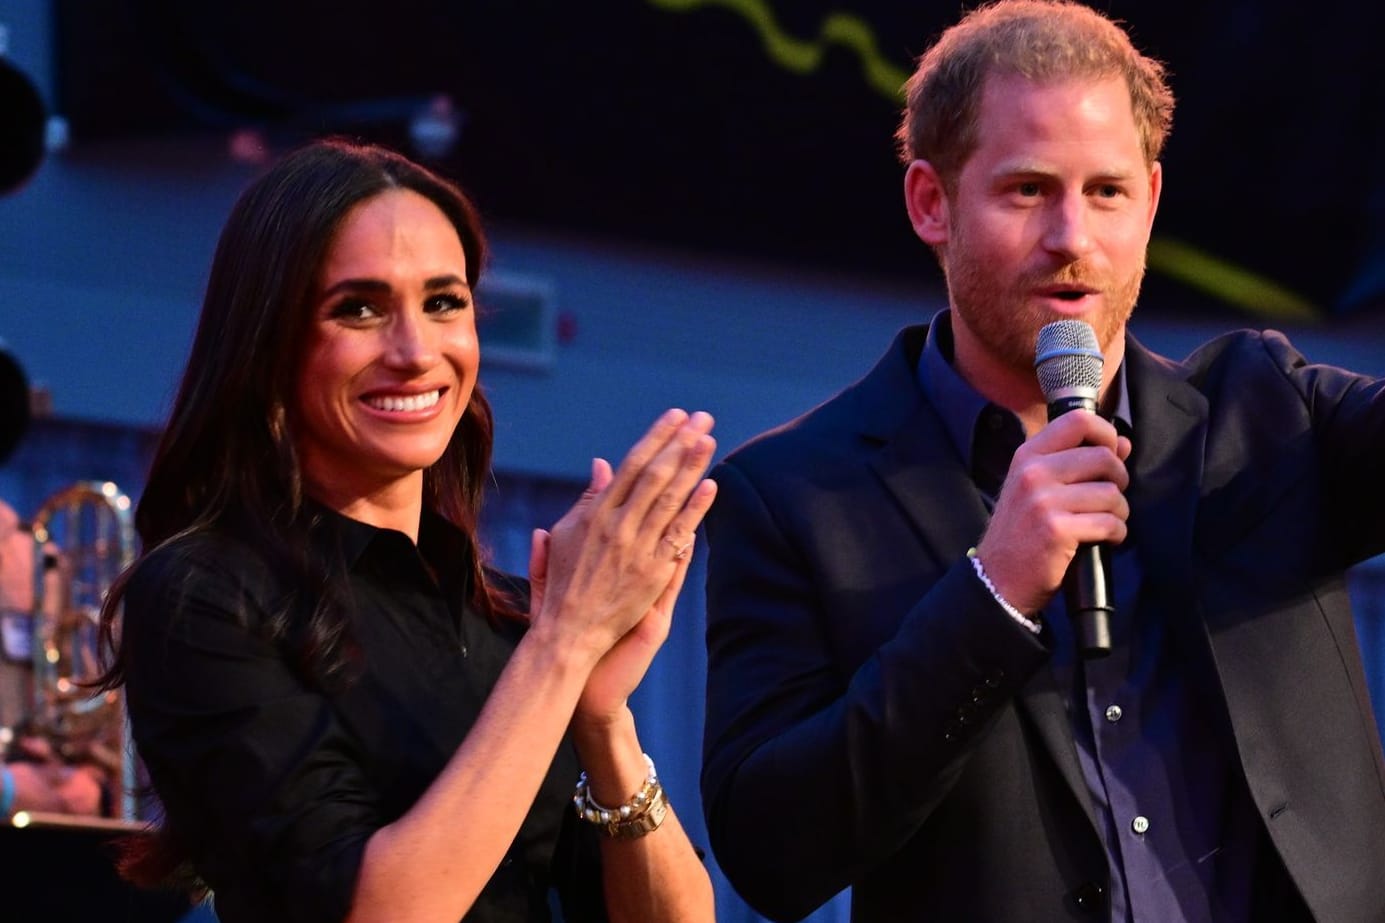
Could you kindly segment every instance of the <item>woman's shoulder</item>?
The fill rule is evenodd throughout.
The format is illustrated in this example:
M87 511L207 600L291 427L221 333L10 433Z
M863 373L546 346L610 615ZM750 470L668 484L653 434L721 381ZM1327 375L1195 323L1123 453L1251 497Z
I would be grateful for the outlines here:
M243 538L218 530L194 530L172 537L147 552L133 567L125 592L125 607L167 611L191 608L234 611L243 619L247 603L256 608L282 593L280 582L265 552Z

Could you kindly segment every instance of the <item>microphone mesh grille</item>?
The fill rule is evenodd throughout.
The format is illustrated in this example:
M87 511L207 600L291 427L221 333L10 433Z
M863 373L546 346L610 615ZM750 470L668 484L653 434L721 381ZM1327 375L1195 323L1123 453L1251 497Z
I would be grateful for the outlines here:
M1091 391L1093 398L1100 390L1104 361L1093 328L1082 320L1059 320L1046 325L1039 331L1036 347L1035 366L1040 386L1046 399L1076 390Z

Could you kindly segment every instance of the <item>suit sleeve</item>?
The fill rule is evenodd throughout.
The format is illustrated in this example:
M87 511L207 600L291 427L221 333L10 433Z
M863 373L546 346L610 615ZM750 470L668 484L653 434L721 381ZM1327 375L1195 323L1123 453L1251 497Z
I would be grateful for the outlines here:
M710 837L718 861L741 895L759 911L776 920L797 920L863 875L917 834L948 791L996 713L1049 655L1041 640L1011 619L991 597L962 555L917 593L876 585L864 574L860 588L838 585L842 571L824 558L835 543L844 556L912 553L908 548L881 549L879 540L852 530L833 536L810 491L792 497L770 490L773 472L758 482L733 460L717 468L718 498L709 520L707 721L702 786ZM861 663L844 662L833 639L875 606L898 606L897 630ZM812 543L794 540L816 529Z
M1385 551L1385 480L1380 476L1385 458L1385 380L1368 378L1333 366L1308 363L1283 336L1271 332L1264 337L1265 348L1271 359L1301 394L1319 446L1325 492L1324 540L1333 543L1336 560L1353 564Z

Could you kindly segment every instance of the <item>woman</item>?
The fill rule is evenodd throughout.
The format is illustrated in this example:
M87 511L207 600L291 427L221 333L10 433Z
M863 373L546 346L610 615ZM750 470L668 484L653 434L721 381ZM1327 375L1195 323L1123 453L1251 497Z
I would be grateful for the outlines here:
M402 157L378 148L330 141L291 153L248 189L234 208L217 247L192 355L137 514L145 554L111 595L105 614L108 632L122 600L125 612L110 682L125 682L134 736L166 815L155 851L134 863L137 874L181 859L213 890L222 923L250 920L547 920L552 887L568 920L711 920L710 882L641 750L627 701L665 637L694 534L715 493L703 474L714 449L710 416L669 410L616 469L596 459L587 493L551 531L534 533L529 593L523 583L484 568L474 532L492 444L491 412L476 382L478 355L472 294L486 253L476 214L456 188Z

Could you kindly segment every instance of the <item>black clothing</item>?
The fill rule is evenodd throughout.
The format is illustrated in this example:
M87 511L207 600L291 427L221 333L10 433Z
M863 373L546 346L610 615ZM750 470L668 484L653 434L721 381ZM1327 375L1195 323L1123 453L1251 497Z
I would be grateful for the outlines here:
M718 497L708 516L708 668L703 803L716 860L742 896L773 920L797 920L849 884L858 921L1041 921L1105 919L1110 866L1048 642L1011 619L979 580L965 554L985 530L988 512L938 413L917 388L916 370L927 330L908 327L866 378L803 417L733 452L715 469ZM1306 362L1280 334L1241 332L1216 339L1181 364L1155 356L1127 337L1125 360L1137 439L1129 459L1130 547L1140 558L1140 617L1164 619L1183 649L1210 658L1217 690L1204 698L1210 720L1227 722L1261 829L1255 839L1251 920L1380 921L1385 903L1385 765L1341 570L1385 549L1385 382Z
M396 819L414 804L464 740L524 629L516 623L491 624L468 606L471 547L461 532L439 518L425 515L417 548L403 533L378 529L322 509L314 520L310 553L327 571L344 574L354 674L325 688L297 667L298 657L268 637L267 620L289 603L295 590L263 552L227 533L191 534L156 550L139 566L125 597L124 636L128 698L135 740L164 806L169 829L213 891L222 923L341 920L348 911L365 845L372 832ZM514 923L549 920L549 887L557 888L568 921L603 920L597 840L568 806L578 769L574 749L564 740L511 849L465 919L471 923ZM466 837L466 816L457 817L457 837Z

